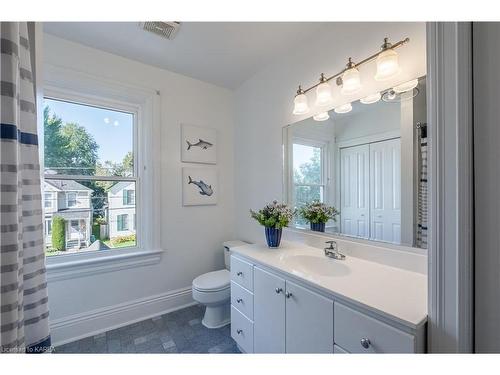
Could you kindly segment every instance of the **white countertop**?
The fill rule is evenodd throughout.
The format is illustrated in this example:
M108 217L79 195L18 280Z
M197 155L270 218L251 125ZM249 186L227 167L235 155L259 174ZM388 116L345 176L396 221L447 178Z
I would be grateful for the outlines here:
M318 288L370 310L387 315L403 324L412 328L416 328L425 323L427 316L427 275L393 267L349 256L344 260L336 260L325 257L323 250L293 242L283 241L279 249L270 249L264 245L245 245L231 249L233 253L238 254L257 263L297 277Z

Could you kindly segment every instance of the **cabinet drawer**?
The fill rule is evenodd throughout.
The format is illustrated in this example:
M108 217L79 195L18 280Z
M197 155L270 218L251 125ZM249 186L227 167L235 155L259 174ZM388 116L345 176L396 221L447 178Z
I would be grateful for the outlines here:
M416 349L415 346L415 337L407 333L379 321L336 302L334 305L334 342L338 345L351 353L414 353ZM362 345L362 340L365 342L366 348Z
M248 319L240 312L233 306L231 306L231 336L236 342L243 351L247 353L253 353L253 323Z
M253 265L236 257L231 256L231 280L242 286L248 290L253 292Z
M334 351L333 349L334 354L349 354L348 352L337 345L334 345Z
M231 282L231 304L248 318L253 321L253 294L244 288L234 282Z

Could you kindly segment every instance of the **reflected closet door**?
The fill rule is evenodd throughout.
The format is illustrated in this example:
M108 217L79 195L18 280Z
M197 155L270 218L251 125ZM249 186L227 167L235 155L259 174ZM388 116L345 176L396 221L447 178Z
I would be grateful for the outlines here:
M370 214L370 229L371 239L396 243L400 243L401 237L401 142L399 138L370 144Z
M347 235L369 238L369 145L361 145L341 149L340 153L341 163L341 211L340 215L341 223L341 232Z

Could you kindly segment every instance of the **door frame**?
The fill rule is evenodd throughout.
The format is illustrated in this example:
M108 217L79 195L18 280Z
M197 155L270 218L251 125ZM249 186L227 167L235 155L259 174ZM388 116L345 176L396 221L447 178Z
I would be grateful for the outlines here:
M473 255L474 251L473 166L472 74L472 24L468 22L429 22L427 26L427 62L428 79L427 102L429 157L428 173L430 177L429 182L430 211L429 220L430 224L428 258L428 302L429 306L428 329L428 352L444 352L467 353L473 352Z

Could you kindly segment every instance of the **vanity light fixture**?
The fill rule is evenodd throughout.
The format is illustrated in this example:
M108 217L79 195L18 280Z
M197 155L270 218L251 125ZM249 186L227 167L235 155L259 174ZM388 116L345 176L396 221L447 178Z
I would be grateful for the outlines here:
M325 121L329 119L329 115L327 111L316 114L316 115L313 116L313 119L316 121Z
M294 100L294 107L293 114L298 115L305 114L309 112L308 100L307 97L301 87L300 85Z
M403 93L411 90L417 87L418 85L418 79L414 79L414 80L409 81L402 84L394 87L393 90L397 93Z
M355 64L352 61L351 57L349 57L347 65L345 70L341 77L342 81L342 86L341 93L344 95L348 95L353 94L357 92L361 89L361 83L359 70L357 69Z
M351 103L346 103L348 104L345 104L335 108L334 111L339 114L344 114L350 112L352 109L352 107Z
M337 86L342 86L341 93L347 95L354 93L361 87L359 68L363 65L376 59L377 67L377 71L374 78L379 81L389 79L400 72L399 59L396 49L408 43L411 39L407 38L403 39L393 44L389 42L389 38L385 38L381 50L357 63L353 63L349 57L349 62L345 68L339 72L329 77L322 74L319 82L312 86L303 90L299 86L299 91L295 98L294 114L304 114L304 108L308 108L306 94L311 90L316 89L316 100L315 104L318 106L326 106L331 104L332 100L332 89L328 83L335 78Z
M381 99L381 95L380 92L379 92L372 94L360 99L360 102L364 104L372 104L377 102Z
M316 106L326 106L331 104L332 102L332 91L331 87L328 82L327 78L325 77L323 73L321 73L319 83L316 89L316 103L315 101Z
M400 71L399 62L399 57L397 52L393 48L392 44L388 40L388 38L384 38L384 43L381 47L382 51L377 57L376 63L377 65L377 70L374 78L378 81L382 81L390 79L397 75Z

